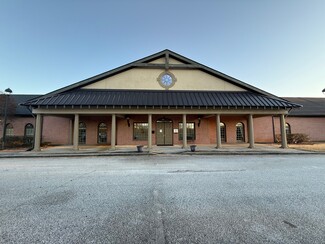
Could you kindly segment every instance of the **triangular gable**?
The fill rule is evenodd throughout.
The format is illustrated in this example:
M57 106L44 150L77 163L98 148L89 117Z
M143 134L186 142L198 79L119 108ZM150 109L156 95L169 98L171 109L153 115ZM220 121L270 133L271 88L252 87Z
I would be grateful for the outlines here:
M85 86L81 89L117 89L121 90L125 89L150 90L164 90L165 88L159 84L158 76L166 71L163 69L155 69L141 68L137 67L109 77ZM194 69L184 70L178 69L176 70L170 70L176 79L175 84L168 90L177 90L182 91L186 90L219 91L246 91L244 89L212 75L200 70Z
M152 55L112 70L79 82L47 94L45 96L53 95L75 89L95 89L162 89L156 81L159 74L165 70L171 70L177 79L177 81L172 89L179 90L209 90L232 91L249 91L254 92L268 96L277 97L257 88L203 65L169 50L165 50Z

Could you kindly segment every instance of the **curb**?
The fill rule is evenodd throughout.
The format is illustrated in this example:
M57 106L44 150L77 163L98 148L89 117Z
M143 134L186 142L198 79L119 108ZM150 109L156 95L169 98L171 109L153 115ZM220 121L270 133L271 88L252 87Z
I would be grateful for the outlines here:
M48 153L42 153L42 152L30 155L26 154L6 154L0 155L0 159L17 158L39 158L62 157L100 157L123 156L148 156L171 155L180 155L186 156L205 155L210 156L208 155L223 156L237 156L260 155L325 155L325 153L321 152L302 151L294 152L260 152L256 151L248 152L226 152L222 151L222 152L199 151L193 152L189 151L173 152L153 152L146 151L142 152L118 152L96 153L52 153L54 154Z

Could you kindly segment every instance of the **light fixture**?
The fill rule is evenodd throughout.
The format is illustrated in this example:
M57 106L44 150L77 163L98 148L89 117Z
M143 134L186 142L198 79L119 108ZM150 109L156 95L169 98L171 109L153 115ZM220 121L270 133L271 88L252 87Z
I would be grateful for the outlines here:
M12 93L12 90L9 88L8 88L4 91L10 94Z
M128 115L126 118L128 127L130 127L130 117Z
M198 127L200 127L201 121L201 117L198 117Z
M2 149L6 148L5 147L6 135L7 119L7 106L9 94L13 93L11 92L13 91L9 88L8 87L5 91L6 94L7 92L7 96L5 93L5 100L4 115L3 130L2 145Z

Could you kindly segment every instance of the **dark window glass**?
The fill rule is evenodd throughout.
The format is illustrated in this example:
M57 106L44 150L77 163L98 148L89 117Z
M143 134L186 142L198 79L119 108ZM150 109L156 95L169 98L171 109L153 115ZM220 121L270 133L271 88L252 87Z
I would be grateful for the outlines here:
M140 122L135 122L133 125L133 139L136 140L143 141L148 140L148 123Z

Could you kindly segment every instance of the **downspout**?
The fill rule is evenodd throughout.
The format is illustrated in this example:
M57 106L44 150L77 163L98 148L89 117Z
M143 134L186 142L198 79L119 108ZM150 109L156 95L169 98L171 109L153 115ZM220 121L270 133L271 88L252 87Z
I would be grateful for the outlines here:
M287 111L289 112L284 116L287 117L288 116L290 112L293 108L291 108Z
M272 122L273 136L273 140L275 144L276 142L276 138L275 129L274 118L274 114L272 117ZM288 113L284 116L287 117L292 109L291 107L288 111Z
M276 143L275 127L274 124L274 115L272 115L272 122L273 136L273 142Z

